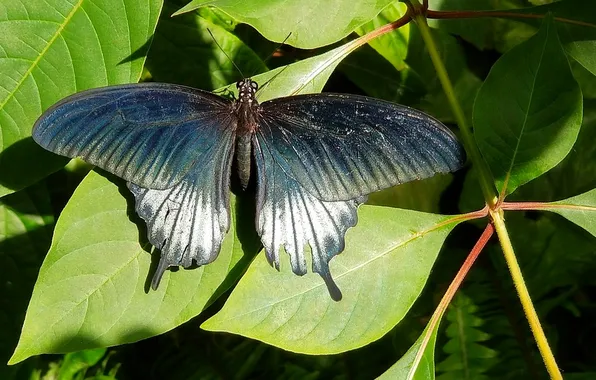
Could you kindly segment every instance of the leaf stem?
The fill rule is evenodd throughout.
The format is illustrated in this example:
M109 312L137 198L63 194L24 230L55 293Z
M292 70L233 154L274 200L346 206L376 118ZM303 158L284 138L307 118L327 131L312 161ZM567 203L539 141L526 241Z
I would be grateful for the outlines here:
M427 10L427 18L434 19L451 19L474 18L484 18L488 17L495 18L518 19L542 19L546 17L546 14L539 14L525 13L501 11L441 11ZM594 23L591 23L558 17L554 17L553 20L561 22L580 26L595 27Z
M492 209L496 206L497 198L493 177L474 140L471 129L468 124L466 118L460 105L456 98L454 89L433 39L425 17L421 14L417 14L412 18L416 21L422 37L427 47L429 54L434 65L439 79L442 85L462 135L463 143L475 170L477 174L486 204Z
M416 356L413 361L407 378L409 380L413 378L425 352L427 346L443 315L466 276L481 252L494 233L494 229L493 225L489 223L464 262L445 293L434 312L425 330L425 335Z
M490 215L496 231L512 278L521 303L539 350L551 379L563 379L547 340L541 325L527 288L520 268L514 253L513 248L504 221L502 213L500 210L495 211L491 210Z

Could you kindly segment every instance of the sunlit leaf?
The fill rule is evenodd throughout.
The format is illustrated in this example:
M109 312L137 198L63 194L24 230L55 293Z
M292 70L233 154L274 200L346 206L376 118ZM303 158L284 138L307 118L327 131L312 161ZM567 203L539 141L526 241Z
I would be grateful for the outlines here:
M328 354L341 352L363 346L380 338L402 319L420 294L445 238L457 223L457 218L420 212L365 205L359 209L359 224L347 233L345 251L330 262L330 269L344 296L340 302L332 301L320 276L310 273L299 278L292 273L286 254L281 265L281 273L277 273L267 262L264 255L260 255L249 268L220 312L203 324L203 328L213 331L225 331L247 336L290 351L312 354Z
M300 0L281 1L269 0L247 0L240 2L233 0L193 0L175 14L188 12L204 6L216 7L228 14L239 22L245 23L252 26L268 39L278 42L286 41L286 43L296 47L308 49L327 45L337 41L351 33L358 27L374 17L385 7L394 0L368 0L355 2L350 0L335 0L319 2L314 6L304 6L304 2ZM291 17L280 17L280 15L291 15Z
M142 223L135 224L128 213L132 206L131 195L125 200L117 186L98 174L92 172L80 185L63 211L56 226L52 245L42 266L31 299L18 345L10 362L16 363L36 354L76 351L84 349L117 345L136 341L165 332L187 321L198 314L211 302L212 298L226 290L239 274L237 267L241 270L247 258L235 231L235 212L232 212L231 230L223 243L221 251L215 263L193 270L181 270L175 273L167 271L157 292L148 290L148 279L152 275L151 256L146 250L150 247L147 243L141 244L146 233Z
M114 1L92 0L70 2L59 0L38 1L12 0L3 2L0 17L0 101L0 196L29 185L59 168L67 162L41 149L29 138L32 126L43 111L65 96L84 89L122 83L135 82L140 78L146 52L156 24L162 0L118 0Z

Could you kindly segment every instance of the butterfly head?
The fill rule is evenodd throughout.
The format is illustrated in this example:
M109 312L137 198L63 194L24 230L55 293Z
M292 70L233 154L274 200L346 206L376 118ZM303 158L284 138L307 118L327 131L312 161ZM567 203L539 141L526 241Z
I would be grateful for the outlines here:
M254 81L250 79L244 79L237 82L236 84L239 94L239 102L242 103L249 104L256 103L256 93L258 89L258 84Z

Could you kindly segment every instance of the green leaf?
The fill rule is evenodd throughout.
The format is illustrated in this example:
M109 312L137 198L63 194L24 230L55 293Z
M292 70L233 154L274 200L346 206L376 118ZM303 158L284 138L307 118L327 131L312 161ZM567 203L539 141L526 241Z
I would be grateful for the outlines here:
M569 154L553 169L519 188L508 200L515 201L528 201L526 200L551 202L571 197L588 191L596 187L596 150L596 113L596 101L590 100L584 100L584 112L582 124L577 140Z
M431 114L443 122L455 122L450 105L436 72L418 28L410 28L409 48L406 62L410 68L408 75L420 78L425 86L426 94L419 104L419 108ZM431 29L432 36L438 48L441 58L444 63L455 90L455 95L458 99L466 116L471 119L473 101L481 82L475 74L471 72L466 63L466 57L460 43L452 36L440 30Z
M4 2L0 16L0 124L0 196L4 195L29 185L59 168L66 161L41 149L29 138L32 126L41 113L61 98L80 90L114 84L136 82L141 74L145 52L156 24L161 5L161 0L151 0L142 3L135 0L119 0L107 2L100 0L66 2L61 0L36 1L34 5L29 1L17 0Z
M143 241L147 231L131 221L128 214L133 206L133 200L123 198L118 187L93 171L80 185L63 211L57 224L51 248L42 266L30 301L19 343L9 363L16 363L28 357L43 353L57 353L129 343L165 332L187 321L198 314L235 281L249 258L250 249L244 245L244 253L235 228L236 213L233 206L231 230L223 243L218 259L212 264L193 270L166 273L158 291L148 291L148 279L151 275L151 256L147 251L148 243L139 244L139 236Z
M16 346L28 303L39 268L50 244L54 220L50 195L45 183L40 183L28 188L4 197L0 201L0 288L0 348L0 379L12 379L18 368L4 366Z
M224 331L243 335L290 351L311 354L331 354L358 348L378 339L394 327L405 315L421 292L445 238L457 223L457 218L420 212L364 205L360 209L358 226L349 230L346 236L346 250L330 262L331 272L344 295L341 302L332 301L322 279L313 272L299 278L291 272L287 255L282 255L281 273L275 273L262 254L255 260L241 280L220 312L203 324L203 328L212 331Z
M561 215L567 219L583 228L596 237L596 188L583 194L570 198L556 202L551 203L552 207L547 207L546 209Z
M335 0L316 3L315 7L305 6L304 2L300 0L279 1L271 0L246 0L240 2L236 0L193 0L173 15L177 15L205 6L215 7L226 13L239 22L249 24L268 39L280 43L285 40L287 44L300 48L308 49L328 45L345 37L356 29L376 16L385 7L394 0L368 0L355 2L350 0ZM281 17L281 15L291 15L291 17Z
M438 213L440 210L439 203L443 192L451 183L453 179L453 174L439 174L423 180L409 182L370 194L366 204L411 209L426 212Z
M63 361L60 366L58 380L68 380L75 379L77 374L84 374L86 370L95 365L103 358L107 351L106 347L95 349L87 350L66 354Z
M596 76L596 59L594 59L594 52L596 48L596 3L590 1L578 0L564 0L536 7L514 10L510 11L513 13L534 14L541 14L545 15L551 11L555 17L567 20L565 21L556 21L557 28L561 41L565 48L566 52L588 70ZM517 19L520 21L538 27L539 20L532 18Z
M250 77L256 73L266 71L266 67L262 60L247 46L237 37L220 25L211 22L193 12L173 18L169 16L174 10L173 6L165 4L147 60L147 67L155 81L182 84L207 90L212 90L237 81L242 78L242 74ZM203 13L213 13L209 9L205 9ZM234 64L239 65L240 73Z
M418 104L420 100L425 94L425 87L423 83L413 71L408 69L397 71L389 62L370 47L365 45L348 55L339 66L339 70L345 74L350 80L364 91L367 95L403 104Z
M507 195L523 184L541 175L559 163L570 151L577 137L582 119L582 98L581 91L571 72L566 56L560 44L551 18L547 18L539 32L529 40L517 46L502 56L494 65L479 92L475 102L473 116L476 140L483 155L491 168L501 194Z
M407 24L392 32L382 35L370 41L369 45L394 66L396 70L400 71L408 68L404 61L407 55L410 30L410 24ZM356 29L355 32L361 36L373 31L386 24L396 21L406 13L407 7L405 3L395 1L383 9L375 18Z
M436 324L434 329L430 331L426 329L414 344L394 365L381 375L378 379L382 380L397 379L420 380L434 379L435 373L434 352L439 324ZM421 354L422 356L418 362L414 363L422 348L424 350ZM428 341L424 347L422 345L425 338L430 334Z
M490 335L479 329L484 325L484 320L477 316L478 308L471 299L459 291L449 306L446 315L447 323L446 334L449 340L443 347L443 351L449 356L437 365L437 372L443 372L438 378L443 380L452 379L459 379L480 378L497 363L495 359L497 353L493 350L478 343L490 339Z
M479 18L469 17L471 18L433 20L429 18L429 25L451 34L458 35L470 42L479 49L483 50L492 47L492 20L484 18ZM485 11L494 9L495 5L502 2L495 2L491 0L429 0L429 9L440 11Z
M362 40L354 40L322 54L285 66L255 76L251 78L261 85L257 95L259 102L263 102L270 99L300 94L315 93L321 92L330 75L341 61L351 52L362 44ZM237 90L235 85L231 84L225 88L219 88L216 92L227 90L237 94Z

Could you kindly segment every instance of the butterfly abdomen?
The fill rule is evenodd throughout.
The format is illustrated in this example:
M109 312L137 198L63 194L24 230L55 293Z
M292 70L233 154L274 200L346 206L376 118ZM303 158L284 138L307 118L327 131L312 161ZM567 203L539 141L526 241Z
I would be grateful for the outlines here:
M252 133L242 133L238 135L236 142L236 162L237 172L240 183L242 190L246 190L250 179L252 146L251 142L252 138Z

